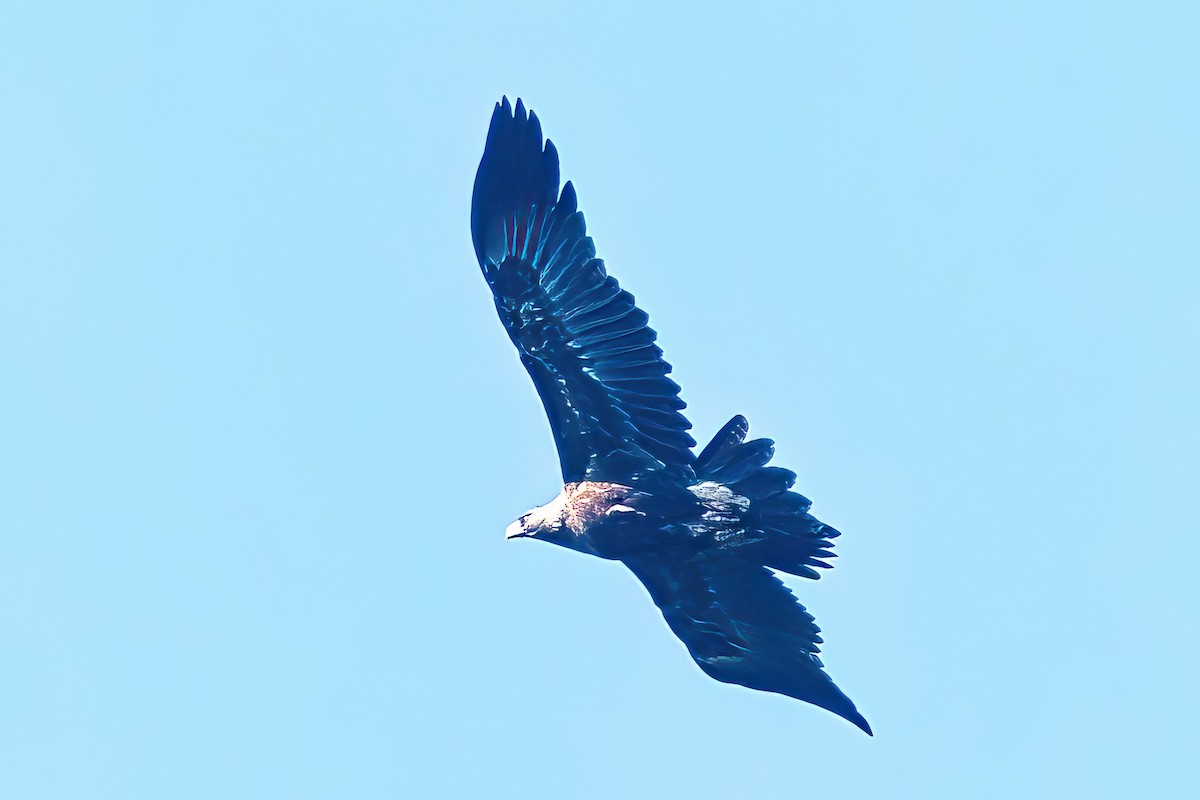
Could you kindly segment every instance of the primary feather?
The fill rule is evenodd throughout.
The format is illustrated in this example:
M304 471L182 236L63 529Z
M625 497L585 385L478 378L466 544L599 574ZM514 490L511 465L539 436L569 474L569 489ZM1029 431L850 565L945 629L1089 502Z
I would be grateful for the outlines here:
M538 118L518 100L514 109L506 98L496 105L474 188L470 226L476 254L502 322L545 407L559 455L564 487L557 499L524 515L509 528L508 536L536 538L625 563L639 579L700 668L718 680L791 696L831 710L871 734L867 722L827 675L817 655L821 641L814 620L770 570L817 579L815 568L827 568L836 531L808 514L810 501L791 490L796 473L769 465L774 445L769 439L745 441L749 426L743 416L734 417L696 457L679 393L646 315L598 259L570 182L560 188L557 150L543 136Z
M564 481L661 478L684 481L692 477L693 445L676 384L666 376L672 369L663 359L647 317L598 260L569 181L560 192L557 154L551 142L543 142L539 120L518 101L514 112L506 100L497 105L475 185L472 207L472 231L477 257L495 297L496 309L543 401L555 437Z

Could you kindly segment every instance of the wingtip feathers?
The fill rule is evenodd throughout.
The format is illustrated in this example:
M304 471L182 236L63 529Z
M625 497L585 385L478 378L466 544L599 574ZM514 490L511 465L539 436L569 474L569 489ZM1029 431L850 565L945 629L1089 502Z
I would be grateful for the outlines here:
M506 221L530 207L553 205L559 192L559 164L557 150L548 140L544 140L540 121L535 113L527 110L522 99L518 97L514 108L505 95L494 109L474 186L471 214L472 237L480 265L501 256L504 249Z

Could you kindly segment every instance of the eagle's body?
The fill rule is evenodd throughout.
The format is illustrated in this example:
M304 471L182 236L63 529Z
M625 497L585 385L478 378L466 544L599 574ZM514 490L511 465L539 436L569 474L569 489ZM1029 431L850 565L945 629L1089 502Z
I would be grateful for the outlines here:
M790 490L796 476L791 471L769 465L774 443L765 439L746 441L747 420L737 415L695 456L682 401L646 316L597 259L569 181L559 193L558 156L551 142L543 142L538 118L505 100L497 104L476 181L472 205L472 233L478 260L495 298L497 311L544 403L559 453L565 487L554 500L525 514L508 528L507 536L540 539L599 557L622 561L640 579L700 668L718 680L792 696L831 710L870 733L867 722L826 674L818 655L819 629L772 570L816 579L814 567L827 568L836 531L809 515L809 500Z
M537 538L606 559L619 560L638 556L649 550L691 555L716 548L745 544L748 531L748 512L752 502L720 483L702 482L686 487L686 492L650 493L616 483L584 481L566 484L558 496L549 503L532 510L510 525L506 532L507 538Z

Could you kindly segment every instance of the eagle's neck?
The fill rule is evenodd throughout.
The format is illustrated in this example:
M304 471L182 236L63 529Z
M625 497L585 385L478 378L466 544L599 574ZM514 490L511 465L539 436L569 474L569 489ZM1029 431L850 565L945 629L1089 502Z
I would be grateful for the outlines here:
M594 481L580 481L566 484L558 496L549 503L530 512L531 519L536 517L547 522L556 522L577 536L585 535L589 528L615 509L623 508L623 501L627 500L636 492L633 488L617 483Z
M635 510L637 490L625 485L607 482L584 481L568 483L554 500L525 514L505 531L507 538L529 537L606 558L614 558L621 547L620 537L612 536L613 525L605 523L611 520L627 522L645 515Z

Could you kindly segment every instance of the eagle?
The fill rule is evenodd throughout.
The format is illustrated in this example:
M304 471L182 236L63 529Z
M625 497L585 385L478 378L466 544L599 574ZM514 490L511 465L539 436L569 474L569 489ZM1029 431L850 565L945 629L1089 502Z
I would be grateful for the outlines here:
M518 99L514 108L505 96L495 107L473 190L470 228L478 263L493 294L498 315L542 401L556 443L564 486L555 499L524 514L506 529L507 539L536 539L623 563L639 580L700 669L716 680L796 698L833 712L872 735L869 724L827 674L819 656L820 628L774 572L816 579L819 568L830 568L832 541L840 533L809 514L811 501L792 490L796 473L770 464L774 443L766 438L747 440L747 419L735 415L697 455L680 395L646 315L598 259L571 182L561 185L557 148L543 135L539 118Z

